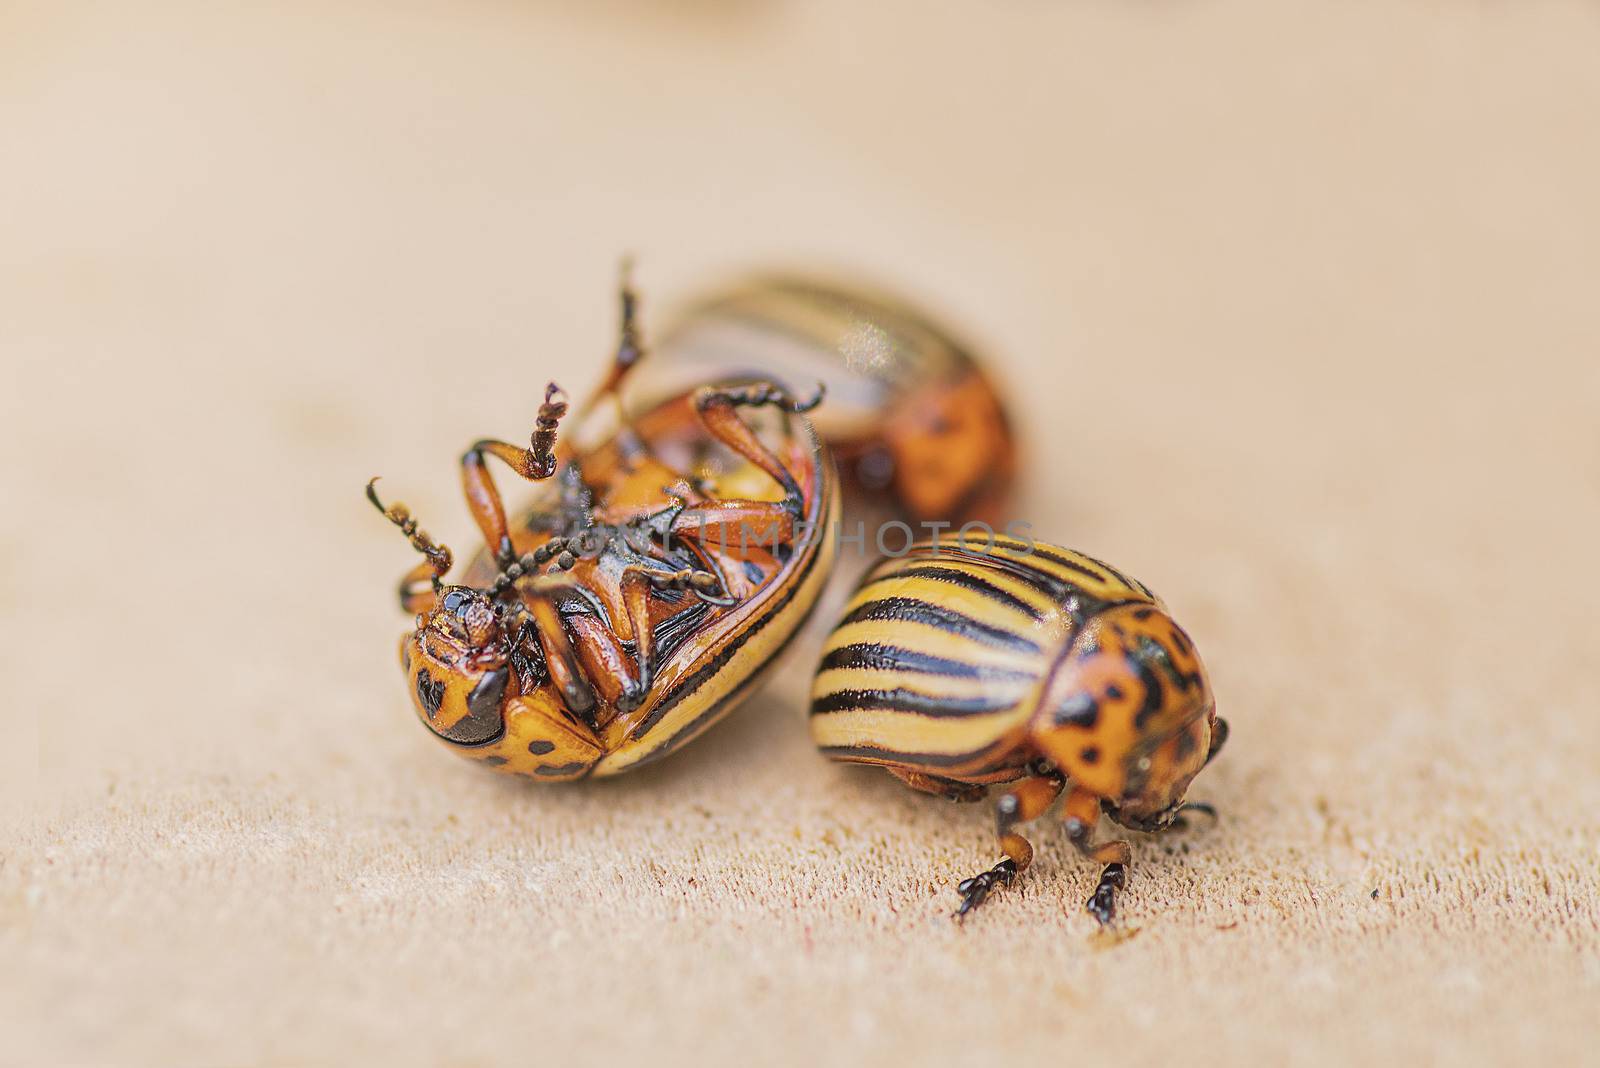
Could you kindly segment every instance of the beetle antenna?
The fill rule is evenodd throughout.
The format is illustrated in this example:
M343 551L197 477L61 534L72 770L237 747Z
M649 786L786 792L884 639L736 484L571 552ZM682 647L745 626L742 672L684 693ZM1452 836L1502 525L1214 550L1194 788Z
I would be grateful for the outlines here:
M451 569L453 557L449 548L436 542L425 532L420 529L417 521L403 503L397 503L386 507L376 493L375 486L379 478L375 476L366 484L366 496L376 509L401 530L413 548L425 556L432 574L432 585L436 590L441 586L441 577Z
M621 375L643 356L642 346L639 340L637 324L637 294L633 287L634 257L630 254L623 256L619 266L618 296L620 307L619 341L615 361L614 378L620 381Z

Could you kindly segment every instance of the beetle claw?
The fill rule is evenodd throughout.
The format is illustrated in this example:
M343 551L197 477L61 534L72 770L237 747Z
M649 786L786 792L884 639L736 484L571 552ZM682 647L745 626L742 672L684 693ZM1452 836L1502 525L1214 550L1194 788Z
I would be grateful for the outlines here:
M962 902L951 917L957 921L964 920L966 915L985 901L992 890L998 885L1010 886L1018 874L1016 862L1009 858L1001 861L989 870L959 882L957 892L962 895Z
M1125 865L1114 863L1106 865L1094 892L1086 903L1086 908L1098 921L1102 926L1110 926L1115 915L1115 892L1126 885L1126 870Z

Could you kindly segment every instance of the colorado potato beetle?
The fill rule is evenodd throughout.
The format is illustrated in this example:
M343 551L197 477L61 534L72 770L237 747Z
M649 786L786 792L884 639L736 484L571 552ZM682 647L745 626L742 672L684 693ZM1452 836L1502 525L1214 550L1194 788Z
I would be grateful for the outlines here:
M1016 470L1016 449L1009 420L998 393L971 350L922 311L860 285L843 285L790 274L756 278L694 301L663 330L650 366L630 384L632 395L649 400L699 383L751 377L797 383L821 380L827 388L828 406L814 419L819 434L832 451L853 504L884 502L899 514L917 521L984 521L996 526Z
M549 782L615 774L648 763L677 749L736 706L810 613L830 569L834 547L829 529L837 498L836 475L804 414L821 398L801 401L773 382L695 389L617 424L592 448L592 422L621 412L618 389L641 357L633 294L623 282L621 340L610 372L569 435L560 429L569 404L557 385L548 386L527 448L496 440L478 440L460 459L464 494L486 548L459 584L445 584L453 554L424 533L404 505L384 506L369 482L367 496L425 558L400 583L400 604L416 616L415 629L401 640L401 659L416 713L434 735L457 752L498 770ZM510 522L488 464L498 460L538 489L528 512Z
M868 573L825 646L812 693L810 724L814 742L834 760L880 765L914 789L960 801L980 801L992 784L1007 784L996 805L998 844L1006 859L959 885L958 918L980 905L996 885L1009 884L1030 865L1034 848L1015 828L1042 815L1065 790L1062 814L1068 838L1080 852L1105 866L1087 908L1103 923L1110 922L1132 853L1127 840L1094 841L1100 814L1130 829L1152 832L1179 825L1185 808L1211 812L1210 806L1184 801L1191 780L1218 752L1228 736L1195 645L1146 586L1109 565L1067 549L996 534L982 546L922 541L902 556L884 558Z

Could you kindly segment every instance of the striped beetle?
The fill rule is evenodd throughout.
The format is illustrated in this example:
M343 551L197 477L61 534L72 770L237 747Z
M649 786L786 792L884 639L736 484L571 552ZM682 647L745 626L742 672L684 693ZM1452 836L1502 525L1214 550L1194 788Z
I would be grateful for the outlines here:
M1100 814L1132 830L1157 831L1180 825L1184 808L1215 814L1207 804L1184 802L1190 781L1217 753L1228 736L1227 721L1217 718L1206 672L1191 641L1146 586L1099 561L1074 551L997 535L982 549L921 542L904 555L881 560L868 574L827 642L813 688L810 723L814 742L832 759L882 766L914 789L960 801L979 801L993 784L1008 784L996 807L1001 862L959 885L958 919L982 903L996 885L1011 883L1031 863L1033 848L1015 826L1040 817L1064 790L1063 820L1075 848L1105 866L1087 909L1109 924L1132 852L1126 840L1093 841Z
M670 754L736 706L810 613L831 567L835 546L829 530L838 494L834 469L804 415L822 398L801 402L772 382L696 388L631 419L622 418L618 389L642 355L635 325L636 300L624 277L618 353L600 390L579 415L576 433L556 438L568 401L555 384L548 386L528 449L492 439L476 442L461 459L463 489L486 546L459 584L445 585L453 554L422 531L404 505L384 506L369 482L367 496L425 558L400 582L400 604L416 616L415 630L402 639L401 658L417 715L442 742L492 768L549 782L615 774ZM492 457L539 487L541 494L526 513L510 523L487 465ZM591 419L616 415L610 435L591 448Z
M1016 445L1000 394L971 349L920 309L861 285L846 286L803 275L779 273L756 276L699 298L664 327L650 365L630 382L630 394L647 401L703 382L741 376L825 383L829 405L815 417L816 429L834 455L851 508L888 504L894 512L917 521L984 521L997 526L1017 466Z

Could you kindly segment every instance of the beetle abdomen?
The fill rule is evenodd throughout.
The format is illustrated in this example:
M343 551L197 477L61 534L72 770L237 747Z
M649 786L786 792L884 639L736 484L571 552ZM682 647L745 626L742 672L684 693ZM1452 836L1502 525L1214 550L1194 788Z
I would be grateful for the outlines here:
M1078 553L1001 536L990 545L970 548L951 541L918 544L903 556L883 560L869 572L825 646L812 694L812 738L828 757L845 761L881 764L966 780L1001 777L1022 767L1033 754L1024 746L1028 723L1050 668L1086 621L1110 604L1156 601L1148 589L1105 564Z

